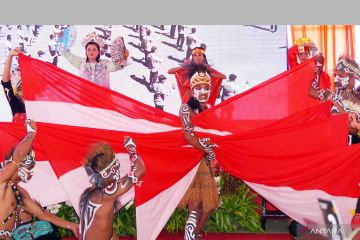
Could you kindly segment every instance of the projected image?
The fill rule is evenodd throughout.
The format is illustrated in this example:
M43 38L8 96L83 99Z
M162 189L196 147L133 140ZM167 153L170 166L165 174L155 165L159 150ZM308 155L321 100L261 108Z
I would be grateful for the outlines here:
M286 70L286 25L215 25L211 26L193 25L73 25L1 25L0 34L0 74L2 74L5 61L11 49L19 47L21 51L30 56L47 62L97 84L173 114L177 114L182 100L178 89L175 74L169 74L167 70L176 68L191 61L193 48L200 47L204 49L208 65L226 77L222 82L219 93L216 97L215 105L256 85L285 70ZM103 67L98 69L86 63L86 55L85 46L90 41L94 41L99 45L100 59ZM5 96L1 94L0 102L1 121L11 121L11 116ZM17 62L15 57L12 62L11 70L15 73L17 66ZM12 81L13 85L17 85L16 81Z

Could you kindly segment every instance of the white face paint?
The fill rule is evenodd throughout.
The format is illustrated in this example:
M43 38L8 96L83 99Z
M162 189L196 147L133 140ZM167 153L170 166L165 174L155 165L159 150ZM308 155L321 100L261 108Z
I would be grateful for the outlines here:
M114 181L107 185L105 189L104 189L107 194L110 195L114 194L117 190L119 186L118 182L120 179L120 164L119 160L115 158L113 162L109 164L109 166L100 172L101 177L105 180L104 181L108 179L114 179Z
M342 78L338 76L337 75L334 79L335 84L336 83L339 83L343 86L341 87L346 87L348 85L350 78L349 76L345 77L342 77Z
M193 87L193 95L199 102L203 103L207 102L210 96L211 88L208 84L200 84Z
M354 84L354 90L360 92L360 79L355 79Z

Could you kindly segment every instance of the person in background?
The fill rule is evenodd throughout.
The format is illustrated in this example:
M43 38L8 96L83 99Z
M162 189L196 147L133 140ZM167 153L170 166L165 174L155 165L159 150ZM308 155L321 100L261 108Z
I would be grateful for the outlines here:
M176 74L184 71L185 72L184 76L185 78L181 80L181 87L185 89L184 93L181 97L183 101L183 103L187 101L189 99L190 95L190 82L189 80L197 70L199 68L205 68L207 72L213 78L225 79L227 77L225 75L217 71L208 64L207 58L205 54L205 49L201 47L197 47L192 50L191 59L189 59L185 60L183 64L182 64L178 67L172 68L168 70L168 74ZM215 99L218 95L218 92L214 93L210 93L212 94L216 94L216 95ZM211 82L213 83L213 79Z
M168 93L168 89L166 88L165 83L166 77L163 75L159 75L158 80L158 81L154 83L153 87L154 95L154 102L155 108L157 108L163 110L164 110L165 100L165 95L169 95Z
M5 63L3 74L3 78L1 82L2 85L13 116L13 122L25 122L26 118L26 113L25 106L22 93L22 84L20 72L19 70L14 70L13 74L11 74L11 68L12 60L14 56L18 56L19 53L21 53L20 48L13 48L10 52ZM13 81L16 87L14 89L10 80Z
M229 76L229 80L224 82L221 87L219 96L221 97L221 102L225 101L226 100L231 97L232 97L241 92L241 90L239 86L235 83L237 76L234 74L230 74Z

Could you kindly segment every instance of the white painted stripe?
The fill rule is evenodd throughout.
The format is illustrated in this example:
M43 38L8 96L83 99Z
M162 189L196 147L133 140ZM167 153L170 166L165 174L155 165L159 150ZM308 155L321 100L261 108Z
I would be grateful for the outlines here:
M69 199L78 215L79 215L79 200L81 195L85 189L91 186L89 181L90 177L86 173L85 169L83 167L79 167L75 169L68 172L60 177L60 181L64 189L67 194ZM119 153L115 155L120 160L120 173L121 177L125 176L130 170L130 162L128 154L123 153ZM134 198L135 194L134 188L132 188L123 195L116 200L120 205L118 206L123 206L127 203Z
M171 131L181 129L163 124L157 123L142 119L134 119L126 116L118 112L110 110L99 108L83 106L78 104L62 102L40 101L25 101L28 118L34 119L37 122L42 122L56 124L85 127L112 130L133 132L140 133L150 133Z
M287 215L304 225L315 223L323 226L324 222L323 216L317 199L323 199L335 202L336 206L337 206L340 223L343 223L345 228L345 232L349 232L350 223L353 215L353 211L356 206L357 199L348 197L337 196L333 196L321 190L313 189L315 190L298 190L288 187L275 187L259 184L249 182L245 182L250 187Z
M152 122L144 119L134 119L115 111L100 108L84 106L79 104L63 102L41 101L27 101L25 103L27 111L27 117L33 119L38 122L75 126L112 130L133 132L140 133L150 133L172 131L182 129L179 127L174 127L164 124ZM209 133L222 136L233 134L226 131L220 131L213 129L206 129L195 127L195 130L199 132Z
M145 203L137 207L136 208L137 236L137 240L155 240L158 236L173 212L181 200L183 196L186 192L192 181L198 169L199 165L198 163L191 171L175 184L167 189L163 191Z

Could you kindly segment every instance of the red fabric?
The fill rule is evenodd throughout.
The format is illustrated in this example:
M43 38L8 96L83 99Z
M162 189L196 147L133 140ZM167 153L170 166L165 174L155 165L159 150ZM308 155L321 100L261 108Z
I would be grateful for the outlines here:
M293 46L288 49L288 60L289 68L291 69L299 65L297 57L298 52L298 48L297 46ZM324 70L320 77L320 88L329 89L331 89L331 82L330 77Z
M343 114L335 117L329 115L329 103L318 105L318 101L311 99L307 94L312 73L313 61L311 60L295 68L279 75L247 92L222 103L196 116L194 120L197 126L213 129L230 131L236 133L228 136L213 135L205 133L199 135L208 135L217 145L215 152L223 168L238 178L248 181L275 186L287 186L297 189L319 189L338 196L359 196L359 190L357 186L360 179L356 171L360 168L358 158L360 146L346 147L347 119ZM58 176L80 165L89 144L96 141L107 141L114 147L116 152L123 152L122 141L124 135L131 135L138 144L138 151L144 159L147 171L142 188L136 190L136 205L141 205L175 183L199 162L202 153L196 149L187 147L180 130L148 134L114 131L54 124L38 123L38 132L36 140L41 146ZM117 111L129 117L146 119L152 122L180 126L177 116L162 112L107 89L102 88L48 64L21 55L19 59L24 83L24 97L26 101L33 100L61 101Z
M9 150L22 140L26 135L26 131L23 123L7 123L0 122L0 134L1 138L0 145L0 162L1 162L5 159L5 155L9 152ZM33 145L33 148L36 154L36 159L39 160L46 160L47 158L39 142L35 141Z
M140 192L136 191L136 203L140 204L150 199L155 195L174 184L196 165L201 157L201 153L193 148L182 149L180 145L185 145L185 142L180 131L169 133L160 133L148 135L98 129L90 129L82 127L78 127L46 124L39 124L38 136L37 137L46 151L51 163L54 168L57 175L60 176L73 169L80 166L89 147L93 143L101 141L105 141L113 147L115 152L126 152L123 146L123 137L126 135L133 137L136 142L139 155L143 158L146 168L146 172ZM173 168L174 164L176 164L177 168Z
M26 117L26 113L16 113L13 117L13 118L12 122L17 123L25 123Z
M99 87L95 84L84 80L49 63L20 54L19 62L23 69L21 69L21 75L23 79L28 79L28 81L23 81L23 92L24 98L28 101L50 101L55 102L78 103L84 106L94 107L104 109L113 110L133 118L144 118L150 121L154 121L172 126L181 126L178 117L147 105L137 101L106 88Z
M224 169L240 179L251 182L263 184L271 186L287 186L299 190L319 189L335 196L359 197L360 193L358 185L360 181L360 177L357 173L360 164L357 160L360 156L360 145L346 146L347 131L346 126L347 121L346 116L338 116L302 123L288 124L274 128L266 128L261 131L257 130L244 134L235 134L224 139L219 139L213 140L220 146L215 150L218 159Z
M213 107L208 110L201 113L194 117L194 121L195 125L205 128L211 128L216 126L216 129L231 132L241 132L256 128L262 127L270 123L286 117L309 107L319 104L318 100L311 98L308 94L311 81L313 77L314 59L307 61L295 68L282 73L252 88Z
M297 58L298 51L298 47L294 45L295 46L290 47L288 50L288 62L289 68L292 68L298 65L299 65Z
M178 87L182 101L182 103L186 103L189 99L190 95L190 82L188 77L187 76L187 70L186 68L182 68L175 73L176 78ZM212 76L211 78L211 82L212 88L210 96L208 102L210 105L214 105L215 103L221 87L222 81L224 79L217 78ZM215 73L219 74L220 73L216 70L211 68L210 75Z

